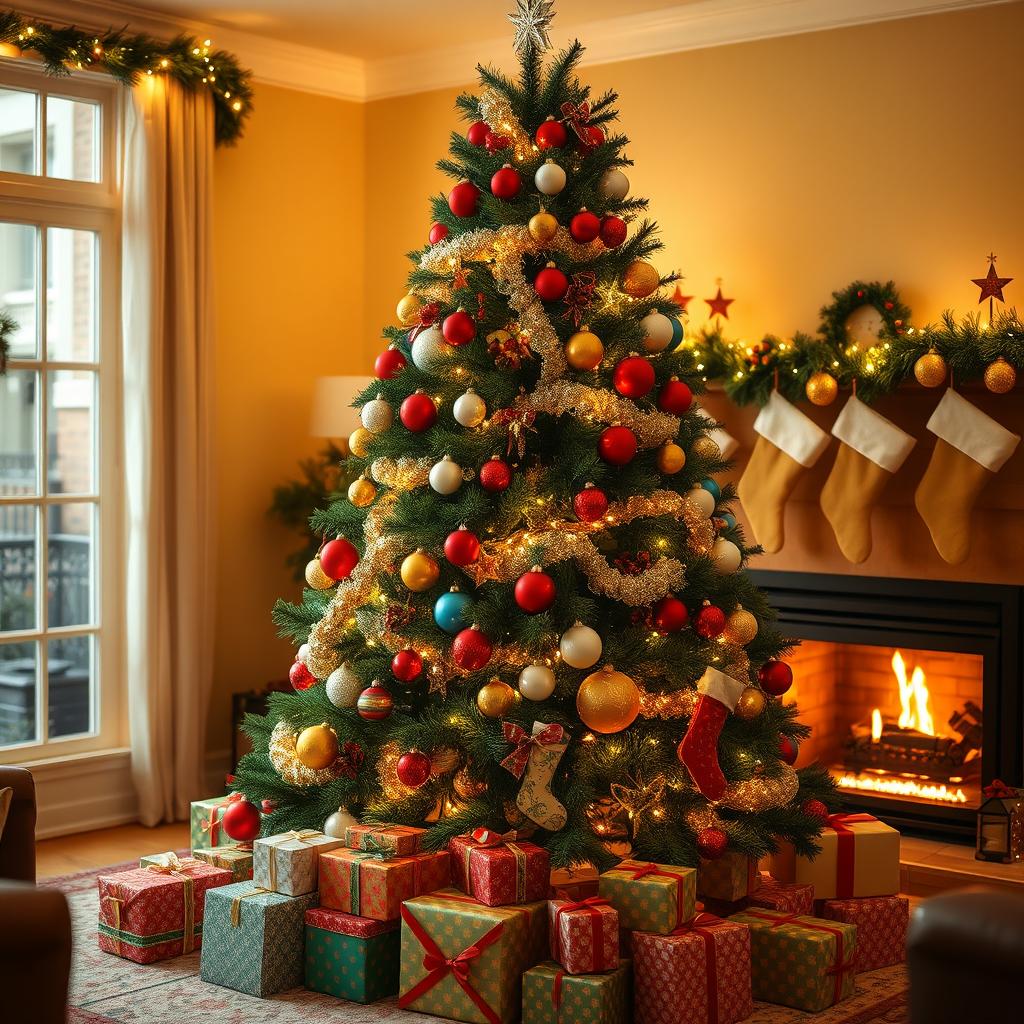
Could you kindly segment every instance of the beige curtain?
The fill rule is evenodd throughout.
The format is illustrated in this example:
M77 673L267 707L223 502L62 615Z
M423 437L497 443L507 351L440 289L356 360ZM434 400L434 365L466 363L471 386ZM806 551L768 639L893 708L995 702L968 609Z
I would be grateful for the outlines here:
M146 77L126 98L123 173L123 274L124 448L126 587L125 641L132 766L143 824L187 818L190 800L203 796L206 718L211 679L213 625L211 432L212 380L211 240L213 109L206 91L189 92L161 76Z

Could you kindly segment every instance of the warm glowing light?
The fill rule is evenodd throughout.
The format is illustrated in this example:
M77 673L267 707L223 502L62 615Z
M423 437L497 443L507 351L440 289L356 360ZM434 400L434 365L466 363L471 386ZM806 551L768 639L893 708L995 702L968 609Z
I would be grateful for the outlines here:
M872 742L876 742L881 738L882 732L882 718L880 709L876 708L872 710L871 729Z
M925 673L920 666L915 666L908 683L905 662L900 651L894 652L891 664L899 686L901 709L898 725L903 729L914 729L931 736L935 736L934 723L929 708L929 692L926 685Z
M845 773L836 780L840 788L882 793L892 795L917 798L940 803L963 804L967 802L967 798L962 789L951 790L944 784L936 784L888 776L858 775Z

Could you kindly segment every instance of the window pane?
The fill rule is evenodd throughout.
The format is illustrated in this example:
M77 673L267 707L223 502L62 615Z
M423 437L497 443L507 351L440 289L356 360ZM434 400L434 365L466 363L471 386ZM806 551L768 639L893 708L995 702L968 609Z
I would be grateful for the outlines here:
M58 370L48 373L47 407L47 487L50 494L85 494L93 492L94 411L96 392L96 374L91 371Z
M35 93L0 88L0 171L33 174L38 173L36 156L37 142L36 132L37 122L37 97Z
M49 176L82 181L99 181L99 143L100 107L96 103L50 96L46 100L47 120L47 172Z
M33 642L0 645L0 747L8 745L36 740L36 708L38 645Z
M23 496L38 494L38 453L37 432L39 376L34 370L9 370L5 376L0 376L0 496Z
M0 222L0 307L13 317L18 325L11 338L11 358L35 358L37 354L37 309L36 276L38 245L38 230L35 226L8 222Z
M47 346L49 359L65 361L87 361L94 359L96 324L96 236L94 232L64 228L49 228L47 238Z
M89 732L92 728L92 691L94 638L89 636L47 640L49 717L49 737L74 735Z
M9 505L0 507L0 633L36 629L36 610L38 550L38 510L36 506Z
M93 622L93 521L95 505L89 503L51 505L48 510L48 577L47 581L48 623L50 627L85 625Z

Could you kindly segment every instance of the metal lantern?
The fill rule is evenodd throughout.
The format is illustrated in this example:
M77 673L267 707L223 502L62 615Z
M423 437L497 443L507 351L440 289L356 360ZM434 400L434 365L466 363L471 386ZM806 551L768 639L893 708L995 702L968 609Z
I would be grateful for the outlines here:
M1010 863L1013 859L1011 835L1014 816L1019 813L1020 798L1014 793L1010 796L993 795L984 800L978 809L977 818L976 859L1000 863Z

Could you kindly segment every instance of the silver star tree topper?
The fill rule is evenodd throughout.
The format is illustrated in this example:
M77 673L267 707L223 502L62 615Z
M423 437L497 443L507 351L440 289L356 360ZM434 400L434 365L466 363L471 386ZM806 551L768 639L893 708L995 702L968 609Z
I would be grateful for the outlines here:
M554 16L553 9L555 0L517 0L517 13L507 15L509 20L515 27L514 48L521 52L532 46L541 51L548 49L551 45L548 29Z

